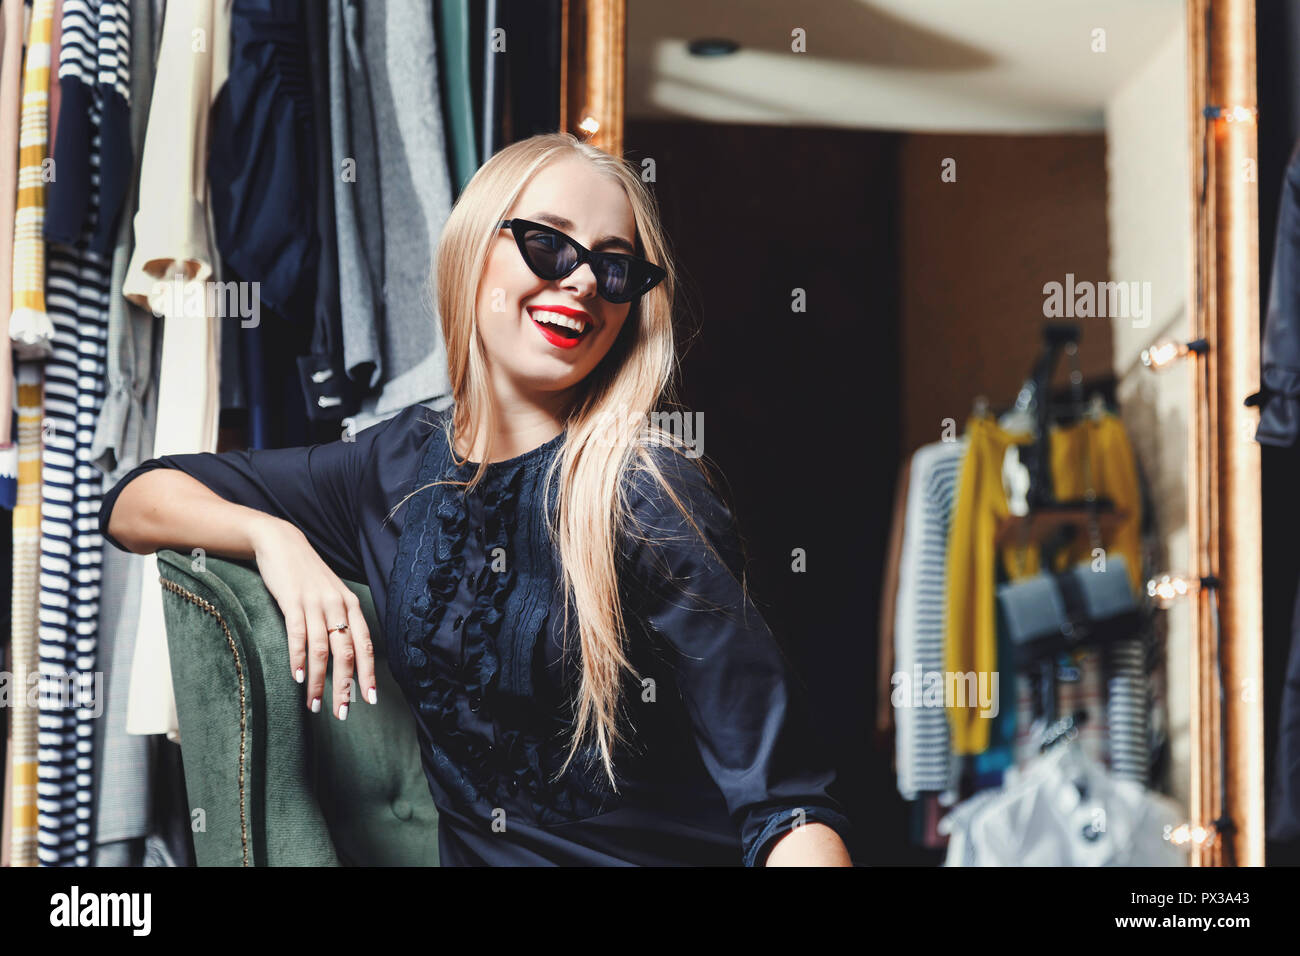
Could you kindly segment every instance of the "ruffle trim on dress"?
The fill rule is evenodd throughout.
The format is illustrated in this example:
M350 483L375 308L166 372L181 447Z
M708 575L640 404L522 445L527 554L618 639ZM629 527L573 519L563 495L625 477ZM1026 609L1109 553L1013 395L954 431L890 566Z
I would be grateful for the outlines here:
M521 666L531 666L532 651L549 618L550 582L536 574L526 576L529 586L546 594L515 595L520 580L518 548L530 547L521 537L519 503L532 472L523 463L486 474L474 491L483 500L485 565L475 583L475 601L463 624L464 659L455 679L441 672L431 645L467 571L464 550L470 530L469 513L461 485L436 485L433 515L440 533L431 554L417 557L410 577L403 645L404 660L419 697L418 710L432 736L434 772L446 789L470 802L523 792L537 819L544 824L563 823L600 813L602 799L580 770L571 769L562 782L551 783L547 776L558 771L568 749L567 722L538 708L531 699L500 693L501 655L508 652L502 645L516 639L527 645L514 649ZM547 736L514 729L500 730L496 744L460 727L459 708L463 697L474 713L511 712L510 724L539 724L553 731ZM518 635L502 635L512 597L522 601ZM494 558L505 554L505 570L493 571ZM462 465L456 478L468 477L468 470Z

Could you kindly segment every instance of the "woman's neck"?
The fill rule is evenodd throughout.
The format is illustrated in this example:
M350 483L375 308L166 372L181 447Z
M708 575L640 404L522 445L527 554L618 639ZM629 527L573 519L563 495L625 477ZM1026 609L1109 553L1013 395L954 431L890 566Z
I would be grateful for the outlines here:
M508 460L526 453L550 441L563 431L567 401L553 400L559 396L548 396L541 401L500 396L496 396L495 418L491 426L494 437L489 463ZM474 462L484 461L488 432L486 428L480 428L474 438L473 447L467 450L464 438L457 436L456 454Z

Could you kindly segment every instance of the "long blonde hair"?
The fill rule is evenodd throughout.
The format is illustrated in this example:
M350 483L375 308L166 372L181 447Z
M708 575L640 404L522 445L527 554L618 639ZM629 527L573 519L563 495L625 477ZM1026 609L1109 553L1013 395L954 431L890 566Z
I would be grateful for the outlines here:
M677 276L654 198L629 163L567 133L546 133L517 142L499 151L476 172L455 204L440 239L431 276L446 345L454 411L445 428L453 462L466 463L455 455L453 432L474 447L480 427L486 434L486 449L473 476L466 482L451 482L472 489L484 476L493 442L494 402L478 327L477 298L490 247L498 235L497 228L533 176L547 164L568 156L580 156L623 187L635 217L637 253L666 269L668 278L634 303L614 346L584 381L566 416L564 440L546 475L543 501L548 501L553 482L559 481L556 512L546 520L559 561L565 598L563 633L568 641L570 603L576 611L581 664L572 740L561 775L589 737L593 740L610 783L617 789L613 757L616 745L627 739L620 725L620 682L625 672L640 680L625 651L626 627L620 597L617 556L621 535L636 534L626 494L628 475L643 470L660 486L707 548L713 549L650 453L655 446L681 452L678 438L658 426L656 412L662 403L673 405L676 359L672 315Z

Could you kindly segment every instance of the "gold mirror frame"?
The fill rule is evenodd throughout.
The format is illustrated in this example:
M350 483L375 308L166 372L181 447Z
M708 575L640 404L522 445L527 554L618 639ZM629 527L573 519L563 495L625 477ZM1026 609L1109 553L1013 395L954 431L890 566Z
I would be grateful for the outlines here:
M1260 387L1259 263L1256 107L1255 0L1188 0L1189 62L1194 270L1190 338L1204 338L1210 345L1191 377L1189 436L1189 530L1194 574L1218 578L1218 589L1200 589L1192 616L1196 649L1192 657L1192 821L1206 826L1226 812L1236 830L1193 852L1194 865L1262 865L1264 861L1264 789L1261 450L1254 437L1259 415L1242 403ZM1206 107L1245 108L1249 121L1206 118ZM1221 641L1216 632L1213 602L1217 594ZM1216 664L1223 670L1222 702Z
M1226 811L1236 830L1192 850L1193 865L1262 865L1264 861L1264 770L1262 648L1261 453L1254 436L1258 415L1242 403L1260 387L1260 351L1257 141L1255 123L1206 119L1206 106L1256 108L1255 0L1188 0L1191 138L1193 266L1188 339L1204 338L1210 346L1190 377L1188 489L1192 574L1218 578L1218 588L1198 590L1192 617L1196 651L1192 656L1192 775L1190 821L1208 827ZM626 63L626 0L564 0L561 128L616 154L622 154ZM1217 596L1221 634L1222 662L1212 603ZM579 126L589 118L599 125L593 134ZM1224 693L1221 705L1217 667L1222 663ZM1226 774L1220 777L1226 744Z

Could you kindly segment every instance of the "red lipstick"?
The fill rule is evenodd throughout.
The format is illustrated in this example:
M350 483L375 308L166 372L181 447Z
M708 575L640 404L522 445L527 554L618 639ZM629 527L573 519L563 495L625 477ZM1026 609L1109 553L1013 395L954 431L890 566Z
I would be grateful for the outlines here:
M591 330L593 324L589 315L583 311L556 305L528 307L528 312L536 328L549 343L558 348L569 349L576 347ZM583 326L580 332L539 321L532 313L537 312L550 312L565 316L571 316L578 319Z

